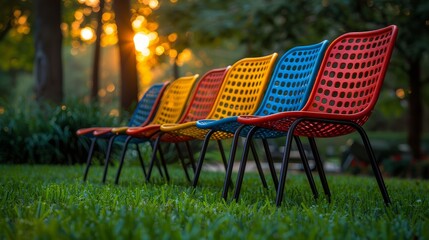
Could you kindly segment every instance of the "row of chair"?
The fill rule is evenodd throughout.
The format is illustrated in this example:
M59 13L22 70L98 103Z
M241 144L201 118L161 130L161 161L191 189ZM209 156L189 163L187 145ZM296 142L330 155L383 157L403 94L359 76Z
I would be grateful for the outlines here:
M153 168L158 165L159 173L169 179L168 172L160 143L164 142L173 143L179 151L178 143L182 142L186 144L191 165L194 171L193 186L197 185L208 145L210 140L216 140L226 169L222 197L226 199L231 183L232 170L239 138L245 138L244 149L235 186L234 199L238 200L241 188L248 155L251 149L263 186L267 185L253 140L254 138L261 139L272 178L277 191L276 203L279 207L282 201L292 140L296 142L313 195L317 199L318 193L300 138L304 136L308 139L325 194L329 200L331 195L316 144L315 139L345 135L357 131L361 137L371 161L372 168L385 203L389 205L390 199L368 138L362 126L368 119L375 106L388 66L397 34L397 27L393 25L373 31L345 33L329 44L327 40L311 45L292 48L277 61L276 53L264 57L246 58L239 60L230 67L209 71L198 81L198 75L183 77L169 83L153 85L142 97L127 127L111 128L91 128L81 129L76 133L91 138L91 144L84 176L85 181L90 166L95 143L99 139L108 140L103 181L105 181L113 142L119 140L124 143L115 183L118 183L128 145L149 142L153 148L149 168L147 172L139 151L139 158L145 178L149 182ZM269 151L267 138L286 137L285 149L279 179ZM192 139L204 141L196 167L189 143ZM233 138L229 159L225 157L221 139ZM187 178L191 181L182 152L178 151L179 158L182 162Z

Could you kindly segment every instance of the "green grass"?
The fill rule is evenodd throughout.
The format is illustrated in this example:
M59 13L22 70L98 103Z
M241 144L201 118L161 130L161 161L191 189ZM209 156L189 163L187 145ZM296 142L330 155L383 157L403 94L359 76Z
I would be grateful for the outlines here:
M273 188L266 190L262 189L258 176L253 173L246 174L240 201L226 203L221 200L220 193L222 186L223 173L213 173L203 172L199 186L195 191L186 181L180 169L170 168L173 182L166 184L155 174L154 183L146 184L142 181L142 173L138 167L125 167L119 186L112 184L115 169L111 169L107 185L100 184L102 169L98 167L91 167L88 183L81 182L84 166L20 166L0 165L0 239L291 239L429 239L429 181L419 180L385 179L393 204L389 207L385 208L374 178L327 174L332 194L332 203L328 204L324 197L314 201L304 175L297 173L289 173L283 205L279 208L275 207L274 201L275 195Z

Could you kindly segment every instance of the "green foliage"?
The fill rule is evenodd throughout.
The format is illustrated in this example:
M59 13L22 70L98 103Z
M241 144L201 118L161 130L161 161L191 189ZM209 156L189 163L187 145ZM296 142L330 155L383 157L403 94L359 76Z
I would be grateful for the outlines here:
M35 17L33 12L34 10L34 1L26 0L15 1L5 0L0 0L0 51L3 55L0 59L0 71L25 71L29 72L33 70L34 56L35 52L34 47L34 40L33 36ZM62 0L63 7L61 12L63 22L69 24L74 20L73 14L80 4L77 0ZM66 35L63 42L67 45L70 45L71 39ZM29 28L27 32L18 29L24 25ZM20 17L24 17L26 20L22 22L18 21Z
M19 70L24 71L31 71L33 66L34 56L34 46L33 39L31 35L22 35L16 33L7 35L4 39L0 41L0 52L2 53L2 57L0 61L0 71L15 71Z
M0 103L4 111L0 116L0 163L39 163L70 164L79 163L85 160L88 144L85 140L76 136L75 132L80 128L95 126L110 126L115 123L115 119L107 116L101 112L100 108L90 104L84 104L73 101L60 106L55 106L44 103L40 104L30 101L22 100L15 104Z
M8 98L10 95L11 90L10 89L12 82L10 79L10 77L6 74L0 71L0 79L2 79L2 81L0 81L0 98Z
M2 57L0 60L0 71L16 71L18 70L31 71L33 62L34 52L34 45L32 36L30 32L20 31L17 30L19 25L18 20L19 17L23 17L27 18L30 14L31 10L31 6L30 2L26 0L20 1L14 1L0 0L0 52L2 53Z
M195 1L189 0L176 3L163 3L158 11L161 31L186 32L180 35L178 43L186 45L199 44L206 46L220 46L222 42L233 40L246 47L246 56L270 53L275 51L283 52L290 47L305 43L314 43L329 33L326 19L316 17L323 8L318 1L255 1L237 0L225 2L213 1Z
M201 177L200 186L195 190L186 183L182 170L172 169L172 184L166 184L157 178L150 185L143 182L140 167L127 167L120 186L97 184L102 173L101 167L92 168L90 183L82 184L81 179L84 166L12 166L0 165L0 239L7 239L429 239L428 227L429 201L427 194L429 187L428 181L390 179L386 181L393 203L390 207L385 208L374 178L333 175L328 175L333 198L330 205L323 196L317 202L313 199L304 174L289 174L283 207L276 208L274 204L275 189L262 189L257 173L247 173L239 203L221 201L220 192L224 173L205 172ZM108 179L112 179L115 172L111 171Z

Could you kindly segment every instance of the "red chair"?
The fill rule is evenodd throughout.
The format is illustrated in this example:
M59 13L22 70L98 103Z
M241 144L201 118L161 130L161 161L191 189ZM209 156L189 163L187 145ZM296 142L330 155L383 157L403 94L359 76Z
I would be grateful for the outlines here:
M396 26L392 25L385 28L372 31L347 33L337 38L327 49L312 92L307 103L301 111L292 111L257 117L253 116L242 116L238 118L238 122L269 130L280 132L287 132L284 157L280 173L280 177L276 200L277 207L281 205L284 189L292 140L293 136L303 136L308 138L313 151L318 152L314 138L324 138L345 135L357 131L360 135L367 151L381 193L386 204L391 202L382 176L366 133L362 126L369 118L373 110L380 92L388 66L398 31ZM249 135L246 141L250 141L253 136ZM315 158L320 158L317 153ZM242 175L237 177L242 179Z

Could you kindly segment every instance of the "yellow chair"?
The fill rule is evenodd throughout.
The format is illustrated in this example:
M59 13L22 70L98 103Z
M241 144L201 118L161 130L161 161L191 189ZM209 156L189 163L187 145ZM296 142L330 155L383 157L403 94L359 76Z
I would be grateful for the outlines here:
M211 112L206 119L221 119L227 117L252 114L256 111L258 106L264 95L265 90L270 78L273 67L278 54L273 52L273 54L261 57L247 58L242 59L236 62L228 71ZM179 124L174 124L170 123L161 125L161 131L180 136L192 137L193 139L204 140L193 182L194 188L197 184L201 170L209 140L217 140L225 165L226 163L223 150L220 140L234 137L233 134L220 131L213 131L196 127L196 121ZM259 167L261 178L265 187L266 184L261 168Z

